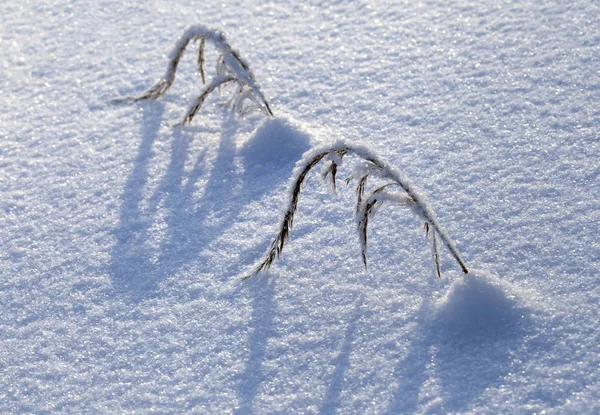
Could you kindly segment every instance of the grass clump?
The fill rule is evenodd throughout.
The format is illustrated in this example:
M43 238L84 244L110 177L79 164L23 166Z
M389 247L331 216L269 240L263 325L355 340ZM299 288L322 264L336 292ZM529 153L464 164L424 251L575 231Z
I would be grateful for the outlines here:
M407 207L424 222L425 235L430 243L436 274L441 277L439 246L439 241L445 246L466 275L468 270L456 247L438 221L433 211L426 200L402 174L365 147L350 145L343 142L339 142L332 145L314 149L306 153L297 164L291 182L287 206L280 225L278 234L272 242L263 259L244 279L250 278L269 269L275 259L279 258L289 237L294 221L294 215L297 209L302 186L310 171L319 164L324 163L323 177L330 180L335 190L337 183L337 174L344 158L350 155L357 157L361 162L352 175L346 179L346 183L356 180L356 195L357 199L355 211L358 235L361 248L361 258L365 268L367 264L368 225L377 209L385 203ZM374 180L383 183L369 188L368 183Z
M190 123L209 95L215 90L232 84L232 93L228 103L232 110L242 115L254 110L258 110L269 117L273 116L270 106L247 63L236 50L232 48L226 36L223 32L200 25L195 25L188 28L179 39L169 56L169 62L165 74L151 87L139 96L126 97L117 99L116 102L137 102L143 100L156 99L164 95L174 81L178 65L188 45L195 42L198 44L197 61L197 69L204 86L203 90L187 111L180 124L186 124ZM208 81L205 70L205 46L207 42L212 44L218 52L215 76Z

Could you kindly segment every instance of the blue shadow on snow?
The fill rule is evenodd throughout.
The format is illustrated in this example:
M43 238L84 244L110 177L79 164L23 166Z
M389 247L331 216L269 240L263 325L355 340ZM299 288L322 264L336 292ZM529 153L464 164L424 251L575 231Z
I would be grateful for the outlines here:
M356 302L353 312L349 316L347 326L344 335L344 339L340 349L339 353L334 362L334 370L330 379L329 384L319 409L319 414L337 414L342 403L341 399L341 395L343 388L345 374L350 365L350 358L352 351L352 345L355 339L359 321L364 314L362 307L365 297L362 293Z
M132 171L125 183L120 210L118 227L114 231L116 242L111 253L110 270L114 286L116 285L119 291L134 292L151 290L154 282L145 277L152 272L151 253L144 246L145 241L147 240L152 218L142 210L141 205L144 199L143 190L147 182L149 165L152 157L152 149L158 135L164 111L164 103L141 103L143 111L142 130L142 138Z
M252 311L250 323L253 329L249 337L248 355L244 371L240 374L238 388L239 405L235 410L234 414L249 415L254 413L254 401L259 392L260 385L268 378L263 369L263 363L266 358L266 351L269 338L275 335L273 325L276 309L274 300L275 294L275 281L270 279L268 275L261 275L261 277L249 281L248 287L251 291L252 301Z
M461 412L469 409L469 404L488 388L499 384L510 371L511 363L511 350L517 349L524 341L526 334L535 330L532 311L521 304L518 295L513 294L495 277L487 274L474 272L455 282L447 297L435 307L425 300L418 317L420 323L407 355L396 367L396 375L400 384L388 413L413 413L419 409L419 393L427 380L432 376L438 379L441 390L442 401L440 410L444 412ZM429 362L435 362L433 373L428 373Z
M239 120L227 112L222 123L219 147L210 171L206 165L207 148L199 154L190 172L185 169L191 141L203 139L193 132L178 128L172 130L171 156L166 171L155 192L146 198L143 193L148 177L153 145L158 136L165 105L158 103L143 103L142 139L133 169L125 184L118 226L114 232L117 240L112 252L110 266L113 284L117 291L137 300L153 295L159 283L187 263L203 262L203 251L213 240L226 231L249 203L260 198L284 179L290 177L294 164L309 147L309 136L287 121L280 119L265 119L238 152L236 142ZM164 214L164 236L156 248L150 246L151 238L150 229L155 223L159 210ZM226 263L221 266L223 276L230 275L239 264ZM199 179L209 175L200 198L196 194L196 185ZM247 262L255 262L257 251L253 250ZM239 158L244 172L239 172L235 161Z

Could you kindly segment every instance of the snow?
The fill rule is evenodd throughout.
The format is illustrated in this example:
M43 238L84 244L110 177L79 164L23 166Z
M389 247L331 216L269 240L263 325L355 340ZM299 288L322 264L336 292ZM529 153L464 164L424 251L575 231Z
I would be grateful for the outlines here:
M0 413L600 413L599 244L600 9L597 2L508 1L342 2L186 1L128 1L4 0L0 14ZM464 276L449 254L441 249L442 278L437 279L419 220L405 210L383 205L369 224L369 269L362 266L354 216L355 192L340 181L336 197L328 191L317 171L307 178L285 254L265 273L244 281L239 280L262 256L277 231L294 166L306 151L339 139L363 145L407 176L423 192L471 271ZM184 54L173 87L158 101L115 105L114 98L142 93L164 72L176 41L193 24L221 29L249 65L276 118L267 119L259 113L239 118L218 104L227 99L211 94L188 127L173 127L202 89L193 53ZM206 47L206 70L211 78L217 53ZM338 173L340 179L352 171L344 164Z

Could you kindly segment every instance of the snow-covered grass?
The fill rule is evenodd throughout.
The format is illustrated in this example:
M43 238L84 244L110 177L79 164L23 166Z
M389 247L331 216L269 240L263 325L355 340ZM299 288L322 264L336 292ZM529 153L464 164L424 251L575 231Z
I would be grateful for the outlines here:
M350 2L179 1L175 2L5 0L0 11L0 413L596 413L600 412L599 244L600 104L600 12L597 2L506 1ZM277 225L294 166L307 150L338 139L363 144L406 174L427 196L470 269L464 277L451 258L442 255L442 279L436 278L418 219L400 210L384 208L370 224L368 272L361 265L355 232L353 191L339 190L337 199L321 186L319 174L307 176L290 245L274 268L250 280L239 280L268 247ZM164 70L175 38L195 23L223 29L250 64L277 118L267 120L257 114L241 119L215 104L222 101L213 94L190 126L172 128L189 103L202 92L194 53L183 54L176 81L162 100L115 106L113 98L143 92ZM219 53L206 49L207 70ZM289 134L290 122L304 132Z
M186 29L177 42L169 57L167 71L156 83L145 92L138 96L117 99L116 102L138 102L144 100L161 98L174 82L178 65L184 53L190 44L197 43L197 68L203 84L206 84L205 57L205 46L206 42L213 44L219 53L216 66L216 74L205 87L189 109L179 125L184 125L191 122L194 116L209 95L216 90L220 90L225 86L234 83L233 93L229 101L228 106L242 116L254 110L259 110L267 116L274 116L269 105L251 71L249 65L231 45L222 31L201 25L195 25Z
M292 230L303 184L308 176L315 167L322 163L322 178L331 183L331 190L336 193L338 169L343 165L344 157L353 156L362 161L346 179L346 184L356 180L356 195L357 199L355 212L363 265L367 267L368 223L383 204L407 207L424 223L425 235L430 242L437 276L441 277L438 243L438 238L452 255L466 275L468 270L455 245L440 224L427 200L403 174L383 160L366 147L339 141L315 148L305 153L298 162L293 172L285 209L278 234L272 243L265 257L255 268L253 272L242 279L247 279L269 269L275 259L279 258ZM283 141L291 141L298 132L292 127L287 127L292 136L282 135ZM374 179L377 185L370 185Z

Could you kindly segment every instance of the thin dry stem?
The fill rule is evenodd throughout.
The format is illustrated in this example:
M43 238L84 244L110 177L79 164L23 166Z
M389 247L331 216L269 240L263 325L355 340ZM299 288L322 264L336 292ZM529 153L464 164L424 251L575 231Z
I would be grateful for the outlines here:
M204 52L205 40L204 38L200 38L199 42L198 51L198 59L197 63L198 67L198 72L199 72L201 76L202 82L204 85L206 82L206 76L204 68L205 61Z
M301 188L304 181L310 170L324 158L330 152L325 152L316 155L305 165L296 179L292 187L291 199L283 219L280 226L280 230L277 236L273 241L263 261L257 265L253 271L241 279L246 279L254 276L264 270L268 270L275 259L280 257L287 239L288 240L290 231L293 226L294 215L297 209Z
M174 82L176 71L182 56L188 44L191 39L188 40L178 45L173 53L173 56L169 62L167 70L164 76L145 92L138 96L121 98L114 100L117 102L136 102L144 100L152 100L157 99L164 95Z
M440 277L441 279L441 270L439 256L439 252L437 244L437 237L435 233L432 233L432 249L433 257L436 269L436 273L439 279Z
M337 184L336 179L338 167L337 163L331 161L327 167L327 169L323 175L323 179L327 179L328 176L332 177L331 178L331 183L334 194L337 190Z
M435 232L432 232L430 237L430 225L428 222L424 222L424 226L425 234L427 239L431 238L432 246L431 244L432 256L435 266L436 275L441 279L441 270L439 256L439 252L438 248L437 239Z
M367 268L367 258L366 254L368 243L368 236L367 231L370 218L374 213L376 205L380 203L376 198L374 198L367 202L365 207L358 222L358 229L359 235L361 242L361 255L363 264L366 270Z
M368 174L364 174L358 181L357 187L356 189L357 199L356 210L357 215L359 211L362 204L362 201L364 194L366 183L367 185Z
M200 109L205 100L211 92L218 87L235 80L232 76L228 76L218 79L214 80L211 84L208 85L190 108L183 119L179 124L182 125L189 124L192 120L197 111Z

